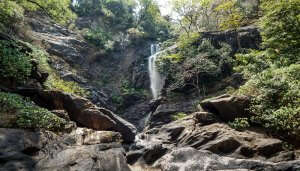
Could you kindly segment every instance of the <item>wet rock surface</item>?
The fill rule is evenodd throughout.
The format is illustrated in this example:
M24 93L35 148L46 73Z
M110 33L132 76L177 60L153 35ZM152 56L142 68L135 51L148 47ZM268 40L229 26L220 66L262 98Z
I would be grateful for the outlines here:
M191 148L176 148L170 153L161 158L156 164L156 166L159 166L162 170L167 171L177 171L181 170L198 171L202 170L205 171L223 170L242 171L258 170L269 171L281 171L286 170L296 171L300 169L300 161L296 161L277 163L272 163L263 161L242 159L238 159L227 157L222 157L211 153L207 151L199 150L201 151Z

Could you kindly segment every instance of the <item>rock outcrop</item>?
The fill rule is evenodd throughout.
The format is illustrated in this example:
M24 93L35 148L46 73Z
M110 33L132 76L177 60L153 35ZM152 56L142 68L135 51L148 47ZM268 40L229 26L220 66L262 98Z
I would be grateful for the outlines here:
M202 101L199 105L206 111L208 111L217 115L225 122L232 121L236 118L245 118L249 116L248 112L246 110L249 106L250 105L250 101L249 97L244 96L240 96L222 95L223 96L216 97Z
M14 129L6 129L0 128L0 171L15 171L19 170L30 171L51 171L80 170L91 171L95 170L104 171L112 170L117 171L130 171L125 158L123 149L120 144L120 134L113 132L105 132L89 130L81 127L70 134L57 135L48 131L30 131Z
M236 30L237 31L233 30L214 32L203 32L201 37L206 39L210 39L215 47L220 47L221 43L226 43L230 45L233 51L232 54L236 53L239 48L239 44L240 44L240 48L251 49L258 49L262 41L258 28L253 26L248 26L246 27L242 27ZM237 38L238 36L239 40L238 44Z
M266 171L296 171L300 169L300 161L296 161L277 163L272 163L263 161L242 159L238 159L227 157L222 157L211 153L207 151L199 150L201 151L191 148L176 148L170 153L161 158L155 165L158 166L164 171L186 170L191 171L212 171L217 170L230 171L257 171L261 170Z
M207 112L196 112L182 119L146 130L137 137L139 137L127 157L132 164L151 163L162 164L162 170L166 170L170 169L167 165L172 165L173 159L169 161L169 157L182 158L177 160L190 163L182 167L186 169L194 165L198 165L194 170L200 170L205 165L195 163L202 160L201 153L205 154L205 162L207 162L208 170L221 169L232 169L237 168L239 161L245 162L245 166L238 169L250 169L256 162L260 163L261 167L270 166L271 169L280 170L274 162L292 161L291 160L300 159L296 152L287 150L284 146L285 144L282 140L268 136L264 131L257 128L252 130L238 131L230 127L225 123L215 114ZM188 152L182 154L173 151L174 148L178 148L179 152L187 147L190 147L197 157L193 158ZM235 164L224 167L223 159L238 162ZM150 160L145 155L145 151L150 151L153 156L151 162L146 162ZM216 155L220 155L220 161L215 163L210 163L209 160L216 160ZM151 147L160 147L159 150ZM253 160L259 160L260 162L257 161L253 163ZM210 152L202 152L202 150L208 151ZM159 165L151 165L155 167ZM195 152L200 149L200 152ZM258 169L254 167L253 170ZM300 164L298 160L297 164Z
M196 111L193 105L194 102L192 101L188 101L186 102L177 102L175 103L169 102L158 104L157 103L153 109L154 111L151 113L149 121L148 127L151 128L172 122L174 120L172 116L177 114L180 113L184 113L188 114Z
M75 122L80 126L83 126L97 130L113 130L121 133L125 142L133 142L135 138L136 129L133 125L121 118L116 115L112 112L104 108L100 108L91 103L90 101L84 98L65 93L58 91L49 91L33 89L19 89L18 93L32 98L37 104L50 110L66 110L71 120Z

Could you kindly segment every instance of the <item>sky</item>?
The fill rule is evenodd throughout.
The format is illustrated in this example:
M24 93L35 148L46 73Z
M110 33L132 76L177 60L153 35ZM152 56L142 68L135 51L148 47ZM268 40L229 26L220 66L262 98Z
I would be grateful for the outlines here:
M171 6L169 4L169 0L157 0L155 1L159 4L162 15L167 15L171 14Z

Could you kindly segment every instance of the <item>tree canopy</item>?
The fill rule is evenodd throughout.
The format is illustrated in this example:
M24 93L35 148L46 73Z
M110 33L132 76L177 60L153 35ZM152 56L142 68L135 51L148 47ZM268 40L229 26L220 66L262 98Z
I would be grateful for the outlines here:
M46 0L48 1L40 0L4 0L0 2L0 13L1 19L5 22L13 22L17 19L21 19L24 13L24 11L41 11L56 21L62 24L66 24L68 23L76 17L74 13L72 12L70 8L71 2L70 0Z

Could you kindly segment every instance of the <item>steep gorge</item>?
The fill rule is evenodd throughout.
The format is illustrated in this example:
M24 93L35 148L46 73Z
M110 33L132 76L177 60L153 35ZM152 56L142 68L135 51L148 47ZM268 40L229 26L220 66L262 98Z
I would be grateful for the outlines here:
M238 73L223 78L212 86L208 88L205 96L201 96L187 88L177 96L166 90L169 81L167 77L163 86L160 78L156 86L152 86L154 99L150 95L152 81L149 77L148 67L155 67L155 59L159 55L151 52L153 40L148 40L138 46L130 46L120 51L107 55L88 43L77 33L52 23L40 16L34 15L25 19L31 28L26 33L21 33L23 41L29 41L44 48L51 55L48 62L61 78L67 81L74 81L91 93L85 98L58 91L46 90L42 87L29 85L17 87L0 83L1 91L15 93L28 97L38 105L48 109L59 116L67 118L68 123L64 131L48 131L41 129L22 129L0 128L0 170L50 170L72 170L131 171L154 170L170 171L185 170L191 171L208 170L275 170L282 171L289 170L296 171L300 169L299 150L285 148L286 142L270 134L265 129L255 128L243 131L238 131L228 126L227 122L235 118L249 115L245 110L249 102L248 97L226 95L218 96L225 92L226 87L238 87L244 81ZM258 49L261 39L256 27L245 27L235 31L215 32L204 32L202 38L210 39L215 47L219 46L221 42L227 42L232 48L232 53L237 52L238 44L235 38L239 33L241 47ZM208 96L215 97L204 101ZM177 115L184 112L183 116ZM144 126L145 117L147 121Z

